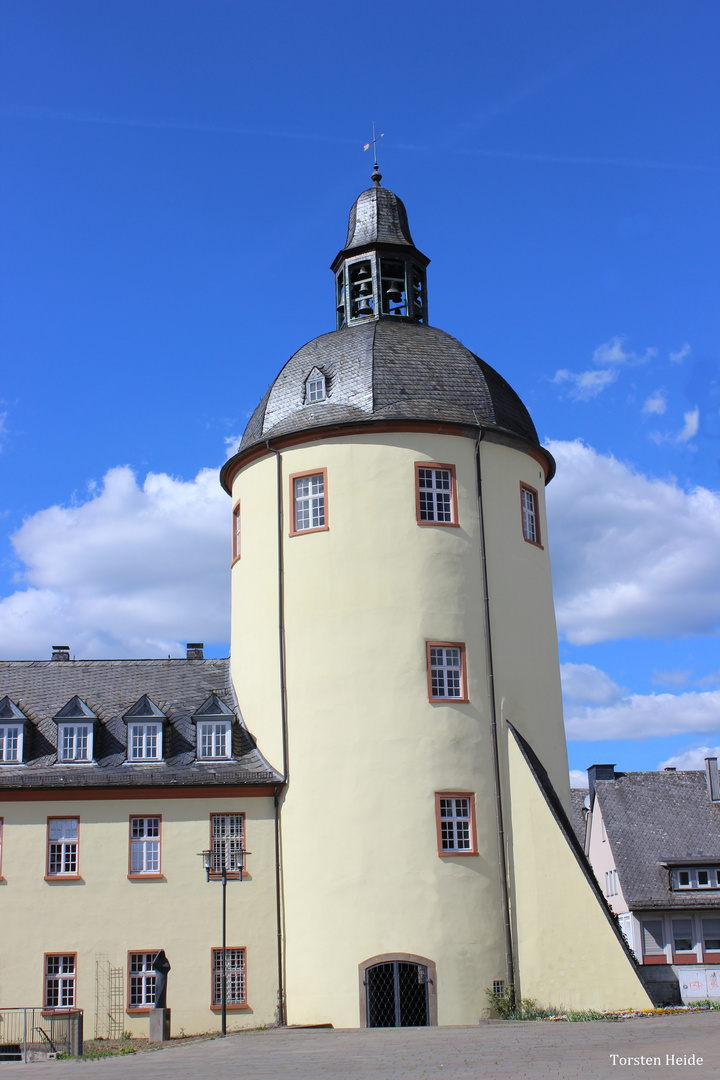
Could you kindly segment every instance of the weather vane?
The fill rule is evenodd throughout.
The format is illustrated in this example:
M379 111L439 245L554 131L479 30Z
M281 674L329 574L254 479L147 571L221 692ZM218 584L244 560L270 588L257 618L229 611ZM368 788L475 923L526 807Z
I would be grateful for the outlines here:
M384 137L384 133L382 133L376 137L375 126L373 121L373 140L364 145L363 149L366 151L373 145L374 161L374 171L371 177L377 184L382 177L378 170L377 149L378 140Z

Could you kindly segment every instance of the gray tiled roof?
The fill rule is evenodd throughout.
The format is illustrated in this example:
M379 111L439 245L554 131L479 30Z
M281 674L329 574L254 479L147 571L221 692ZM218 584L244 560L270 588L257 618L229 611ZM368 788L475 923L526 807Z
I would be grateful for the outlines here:
M228 659L156 660L0 661L0 698L8 695L30 721L25 736L24 766L0 765L0 790L21 787L92 786L124 786L162 784L265 783L278 781L280 775L266 762L241 720L232 683ZM53 719L76 694L100 719L95 731L95 765L57 765L57 726ZM166 715L164 765L131 765L126 762L127 728L122 718L145 695ZM196 733L191 717L213 692L239 719L233 730L233 758L227 762L196 763Z
M476 427L477 423L539 446L536 430L525 406L509 384L493 369L454 338L439 329L388 317L334 331L308 342L288 361L251 417L239 447L240 452L274 437L348 423L367 423L400 420L453 423ZM313 367L318 367L326 376L327 400L305 405L305 382Z
M345 250L363 247L370 244L383 243L414 246L410 232L406 209L401 199L388 189L378 185L361 193L351 208Z
M571 824L580 844L584 850L585 843L586 823L584 813L585 801L589 793L589 789L579 789L571 788L571 807L572 811Z
M661 864L669 860L691 860L707 859L709 864L720 865L720 804L710 802L704 772L697 771L657 772L630 772L614 780L596 781L595 796L599 803L623 892L630 909L720 907L720 891L674 892L670 890L668 870Z

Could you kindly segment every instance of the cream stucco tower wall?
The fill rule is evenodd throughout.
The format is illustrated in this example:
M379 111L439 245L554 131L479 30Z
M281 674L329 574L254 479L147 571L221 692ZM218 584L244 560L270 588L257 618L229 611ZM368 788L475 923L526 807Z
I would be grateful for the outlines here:
M543 488L554 467L519 399L501 377L447 334L424 325L426 306L413 308L411 284L428 263L412 243L402 202L376 182L352 207L347 245L337 259L340 328L306 345L287 363L251 420L238 453L223 469L238 523L238 552L232 570L232 673L244 719L270 762L288 770L280 811L283 963L287 1023L354 1027L363 1022L362 965L371 958L414 958L428 966L439 1024L474 1024L487 1008L484 988L508 976L491 693L493 682L502 798L509 799L506 721L528 742L544 766L563 805L569 810L569 789ZM471 795L475 804L477 854L438 854L436 795ZM427 643L462 643L465 649L467 702L428 700ZM417 522L416 468L429 463L454 470L456 509L452 525ZM325 477L324 528L293 534L293 479L298 473ZM404 260L407 275L405 316L384 315L383 259ZM364 259L371 268L373 314L352 322L352 268ZM521 514L521 485L535 492L539 544L525 540ZM315 370L325 378L325 400L308 403L307 378ZM481 522L481 492L489 607L486 619ZM488 624L491 630L493 670L489 669Z

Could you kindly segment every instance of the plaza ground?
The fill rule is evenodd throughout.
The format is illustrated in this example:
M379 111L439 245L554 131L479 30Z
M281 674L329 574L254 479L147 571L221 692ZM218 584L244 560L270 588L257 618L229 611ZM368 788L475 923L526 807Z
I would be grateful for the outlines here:
M200 1080L209 1076L214 1080L486 1080L593 1080L597 1078L676 1077L720 1078L720 1012L633 1019L616 1022L496 1022L469 1028L372 1029L368 1030L290 1029L245 1032L191 1043L170 1043L166 1048L94 1061L59 1061L25 1065L0 1064L0 1080L93 1080ZM631 1058L651 1059L649 1064L633 1064ZM684 1064L683 1059L694 1055L696 1064Z

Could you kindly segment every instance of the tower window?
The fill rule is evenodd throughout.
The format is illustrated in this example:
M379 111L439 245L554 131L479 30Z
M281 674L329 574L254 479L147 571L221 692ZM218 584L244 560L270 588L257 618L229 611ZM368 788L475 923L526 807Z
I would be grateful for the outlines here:
M346 324L345 293L344 266L336 276L336 301L337 323L337 329L342 328Z
M465 663L465 645L460 643L427 642L428 693L430 701L446 701L467 702Z
M542 547L541 543L538 512L538 494L536 490L522 483L520 487L521 499L521 509L523 536L526 542Z
M328 530L327 501L327 470L298 474L290 477L290 490L292 510L291 536L301 533Z
M381 284L382 310L383 314L403 316L407 315L406 276L405 262L382 259L381 264Z
M455 469L453 465L439 465L434 463L416 462L416 503L417 523L423 525L457 525L457 502Z
M477 855L475 820L474 797L471 793L446 794L448 793L436 793L436 817L438 848L438 855Z
M238 501L234 506L232 512L232 562L240 558L241 548L241 523L240 502Z
M373 283L372 265L370 260L363 260L358 262L350 264L348 269L350 286L350 320L355 320L374 316L375 302Z
M325 376L319 369L314 368L308 377L305 384L306 390L305 398L306 404L310 404L326 400L326 381Z

